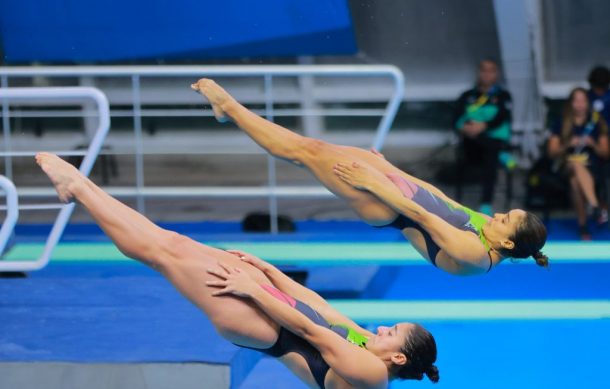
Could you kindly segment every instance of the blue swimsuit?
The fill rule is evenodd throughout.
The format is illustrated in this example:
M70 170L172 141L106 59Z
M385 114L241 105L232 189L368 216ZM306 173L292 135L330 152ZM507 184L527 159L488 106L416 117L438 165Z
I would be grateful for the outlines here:
M290 352L296 352L304 358L316 382L321 389L325 388L324 381L327 373L330 368L317 349L305 340L286 329L281 327L279 331L278 339L272 347L265 349L254 349L268 355L277 358L281 357ZM263 285L263 288L280 300L290 305L306 316L313 322L318 325L328 328L350 342L355 344L360 347L365 347L366 339L363 335L357 333L349 327L342 325L331 325L316 311L306 304L293 298L278 290L269 286Z
M487 249L489 254L489 246L482 233L482 226L488 222L482 215L465 207L455 207L422 187L410 182L408 187L414 188L412 197L408 194L402 185L397 185L405 195L429 212L438 216L451 225L461 230L471 232L477 235ZM402 230L406 228L413 228L421 232L424 238L426 244L427 252L431 262L436 266L436 259L437 255L441 249L433 240L429 233L417 223L400 213L397 218L391 223L382 227L390 227ZM490 255L490 264L487 272L491 270L493 264ZM400 178L405 183L409 182L404 178Z

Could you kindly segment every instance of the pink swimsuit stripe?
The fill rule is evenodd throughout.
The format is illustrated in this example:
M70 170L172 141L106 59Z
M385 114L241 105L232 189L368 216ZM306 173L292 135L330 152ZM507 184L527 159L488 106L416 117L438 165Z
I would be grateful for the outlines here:
M272 286L268 285L262 285L260 286L270 294L279 300L289 305L294 308L296 305L296 300L290 296L284 293Z
M401 191L406 198L412 199L415 195L419 188L416 184L396 174L388 174L387 176Z

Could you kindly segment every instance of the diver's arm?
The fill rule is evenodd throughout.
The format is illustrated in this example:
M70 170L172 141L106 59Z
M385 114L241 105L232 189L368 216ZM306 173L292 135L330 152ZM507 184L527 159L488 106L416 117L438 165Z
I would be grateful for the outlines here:
M316 292L298 283L289 277L276 267L260 258L248 253L238 250L226 250L231 254L235 255L241 260L255 267L263 272L277 289L293 298L302 302L310 306L321 314L328 322L345 324L365 336L371 336L371 333L338 311Z
M206 282L207 286L219 288L213 295L217 296L230 294L241 297L249 298L274 321L284 328L305 340L318 350L333 371L350 384L357 387L380 388L387 386L387 369L381 359L365 349L355 346L328 328L316 324L301 312L273 296L253 280L249 274L236 268L232 269L219 262L219 268L207 271L219 279Z
M416 222L428 232L436 244L451 257L460 263L479 266L486 255L486 251L477 236L468 231L458 229L436 215L428 211L410 198L406 197L396 184L386 176L376 170L353 162L351 165L339 164L335 165L335 174L345 182L359 189L369 191L397 212Z
M393 184L389 185L380 182L372 185L370 191L394 209L417 223L428 232L435 243L444 251L458 262L477 266L481 262L481 258L485 255L485 251L480 242L477 236L468 231L461 230L448 223L438 216L428 211L411 199L405 197L401 191Z
M262 310L280 325L305 340L317 349L333 371L350 384L357 387L376 388L384 388L387 384L387 369L381 360L371 352L350 343L336 333L329 329L315 324L299 311L284 304L261 288L250 297Z

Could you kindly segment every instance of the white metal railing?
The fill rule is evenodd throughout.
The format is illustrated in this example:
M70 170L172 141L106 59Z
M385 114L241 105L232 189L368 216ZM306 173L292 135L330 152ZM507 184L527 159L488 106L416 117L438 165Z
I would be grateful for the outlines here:
M8 87L10 78L37 77L129 77L132 84L132 103L135 128L141 117L142 109L140 80L144 77L259 77L264 78L264 94L266 116L274 116L276 111L273 106L273 78L280 77L300 77L304 76L333 77L386 77L392 79L394 91L382 116L373 145L379 148L381 147L401 102L404 96L404 77L402 73L397 67L390 65L271 65L249 66L234 65L230 66L68 66L46 67L0 67L0 79L2 87ZM161 116L168 115L168 111L152 110L151 116ZM363 110L362 115L380 114L379 110ZM343 115L350 111L336 110L327 110L333 114ZM285 110L284 114L293 114L303 112L302 110ZM180 116L189 115L188 111L179 112ZM125 116L129 114L124 112L116 115ZM319 110L308 113L323 113Z
M106 97L100 90L89 87L59 87L57 88L10 88L0 89L0 96L3 106L3 117L5 124L8 120L8 105L12 102L37 102L72 103L85 99L92 100L96 104L99 115L98 125L90 144L86 152L62 151L60 155L80 155L84 156L79 170L85 175L89 174L104 142L110 126L109 105ZM9 222L18 215L15 209L60 209L59 213L48 237L42 254L37 260L25 261L0 261L0 271L28 271L40 269L46 265L65 228L74 209L74 204L36 204L19 206L14 188L8 179L3 178L0 182L5 189L7 196L7 217L0 234L0 253L5 246L13 229ZM9 141L4 147L9 150L4 153L5 157L10 159L13 155L34 156L39 150L31 150L12 153L10 147L10 129L4 126L4 138ZM4 230L5 224L10 231L5 234Z
M7 210L5 219L2 223L0 230L0 255L3 253L8 243L17 221L19 215L18 198L16 189L12 181L1 175L0 176L0 188L4 189L6 200L6 208Z
M272 232L277 232L277 200L278 196L291 197L332 196L325 188L289 187L277 188L274 158L268 156L268 182L265 188L226 187L222 188L144 188L144 174L142 134L142 116L202 115L201 110L173 110L143 109L141 81L143 77L149 78L174 77L193 77L193 80L202 77L262 77L264 85L263 98L265 108L261 114L271 121L278 113L287 114L316 115L323 114L344 115L349 112L356 112L361 115L380 115L381 119L371 146L381 150L404 95L404 76L398 68L388 65L276 65L242 66L70 66L48 67L0 67L0 84L3 88L9 86L10 79L30 77L42 77L53 78L78 77L82 79L99 78L127 78L131 84L130 100L131 111L112 111L110 116L133 116L135 169L135 188L119 188L109 193L136 197L136 207L141 212L145 212L144 198L148 196L163 197L177 197L182 196L193 197L194 192L201 196L213 196L253 197L268 196ZM313 109L281 110L274 108L274 89L273 80L279 77L372 77L389 78L393 85L393 91L384 110L364 110L348 111L344 109L318 110ZM32 188L22 194L40 195L47 192ZM0 154L7 158L16 153L8 151ZM372 94L367 88L364 100L369 99ZM5 134L10 123L5 118L4 123ZM22 117L28 117L31 113L18 113ZM9 111L3 106L6 118ZM45 114L39 112L32 116L41 116ZM6 172L10 179L10 169Z

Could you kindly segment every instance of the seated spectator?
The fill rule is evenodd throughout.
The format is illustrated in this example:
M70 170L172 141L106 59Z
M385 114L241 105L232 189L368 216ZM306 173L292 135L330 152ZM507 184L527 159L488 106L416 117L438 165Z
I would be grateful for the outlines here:
M500 166L500 152L508 149L511 135L512 105L510 93L504 89L498 84L499 74L499 67L496 61L489 59L484 59L479 64L477 83L475 87L465 92L459 97L454 114L454 127L461 136L461 144L466 161L479 164L482 170L481 182L482 186L482 193L479 211L489 215L493 214L492 204L497 176L497 171Z
M591 70L588 79L590 90L588 91L588 95L593 113L593 115L600 115L603 117L607 124L610 123L610 70L604 66L597 66Z
M607 221L607 211L600 208L595 188L594 178L597 174L602 163L610 155L607 123L601 116L592 114L586 90L582 88L575 88L570 94L564 108L562 118L553 125L547 147L548 156L553 159L557 170L566 175L569 180L572 200L577 216L580 236L582 240L591 240L591 235L587 227L587 217L586 206L591 207L594 217L599 224Z
M588 94L589 99L593 113L593 119L597 120L595 115L599 115L605 120L606 124L610 124L610 70L604 66L595 66L589 74L588 80L590 87ZM608 188L606 180L610 167L607 162L600 167L600 177L596 177L596 186L600 202L600 207L606 210L608 209Z

